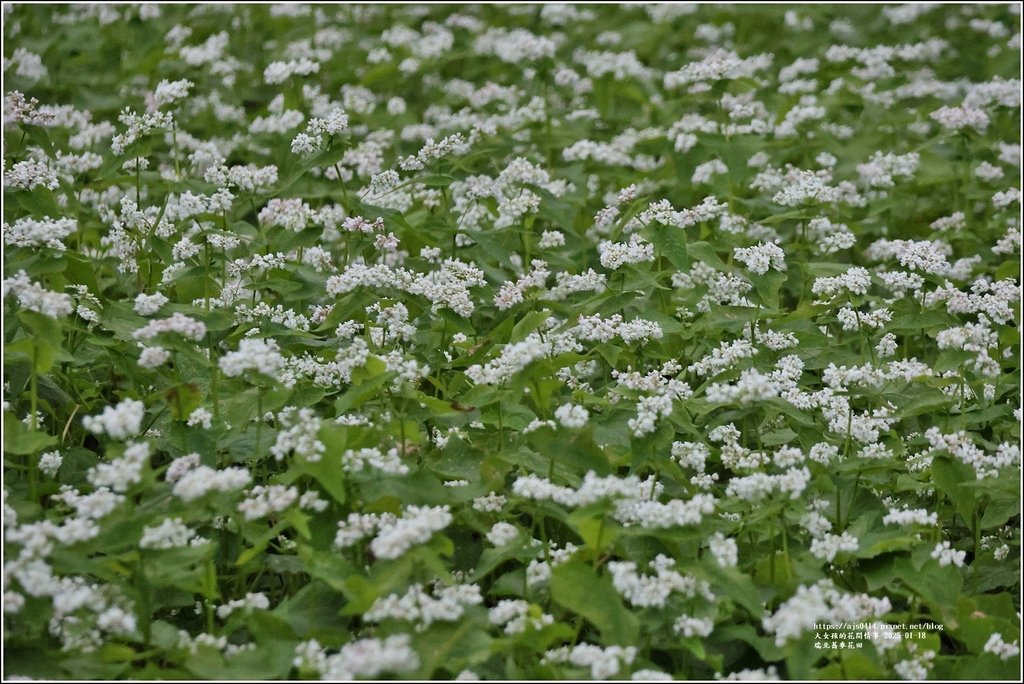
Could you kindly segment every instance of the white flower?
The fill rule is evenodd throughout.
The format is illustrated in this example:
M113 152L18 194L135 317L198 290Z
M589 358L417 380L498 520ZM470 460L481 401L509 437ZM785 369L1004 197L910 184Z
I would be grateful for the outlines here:
M639 235L633 234L627 243L616 243L609 241L602 241L598 247L601 265L606 268L614 270L625 264L634 264L654 261L654 245L647 242Z
M493 625L503 626L506 634L516 634L523 633L529 626L533 629L540 629L546 625L555 623L552 615L539 612L531 615L531 604L524 600L518 599L503 599L493 608L489 609L489 620Z
M133 332L133 338L142 341L148 341L160 334L175 333L193 341L200 341L206 335L206 326L202 321L186 316L176 311L170 318L153 320Z
M937 512L924 509L910 509L905 507L901 509L890 508L882 520L883 524L888 525L919 525L934 526L938 524L938 516Z
M603 648L587 643L581 643L571 647L565 646L546 651L542 659L541 663L567 663L579 668L589 668L591 679L599 680L608 679L619 674L621 667L632 663L639 651L636 647L611 646Z
M789 639L797 637L805 631L813 628L816 623L838 623L850 621L863 621L869 618L879 618L891 611L892 607L888 598L875 599L865 594L848 594L838 591L830 580L821 580L817 584L800 586L792 597L782 604L775 613L763 619L764 630L775 635L776 645L783 646Z
M153 94L153 99L158 107L173 103L177 100L187 98L190 90L194 85L192 82L186 79L171 81L164 79L157 86Z
M370 549L376 558L393 559L400 557L413 545L424 543L430 539L436 531L443 529L449 525L453 519L448 506L408 506L399 518L383 522L377 535L370 543Z
M96 434L106 434L115 439L124 439L138 434L141 430L142 420L145 414L145 405L140 400L127 399L114 406L107 406L99 416L87 416L83 418L83 426L88 430Z
M191 412L187 420L187 425L191 427L199 426L205 429L209 429L212 425L213 414L207 409L203 407L198 407Z
M307 75L319 72L320 68L320 64L307 58L301 58L296 60L284 61L276 61L271 63L265 68L263 76L266 83L272 85L282 83L293 75L297 74L302 75Z
M4 279L2 285L2 293L5 300L11 293L15 296L22 307L53 318L59 318L71 314L74 309L72 297L68 294L49 291L40 285L30 280L26 272L22 270L12 277Z
M938 560L940 566L944 566L953 565L957 567L963 567L966 557L966 552L953 549L949 541L945 541L936 545L930 556Z
M564 404L554 411L556 419L564 426L571 429L582 428L587 424L589 417L589 413L585 407L572 404Z
M15 220L13 224L3 223L4 244L20 247L37 247L44 246L60 251L66 250L63 240L78 230L77 219L63 217L54 220L47 216L40 219L29 217L22 217Z
M1001 659L1005 661L1018 656L1020 652L1018 641L1007 642L1003 639L1002 634L997 632L992 634L984 645L983 650L986 653L991 653L996 655Z
M61 454L57 451L52 451L40 454L38 466L41 472L50 477L54 477L58 471L63 462Z
M771 268L780 271L786 271L785 254L781 247L773 243L761 243L752 247L734 249L734 257L745 264L753 272L763 276Z
M853 553L857 551L859 547L859 540L848 532L844 532L840 535L834 535L829 533L825 533L820 537L813 539L810 549L811 554L818 558L830 563L834 560L836 555L841 552Z
M327 655L316 640L301 643L296 648L295 666L301 669L316 671L326 681L352 681L358 678L373 679L382 673L391 672L399 673L413 671L421 665L408 633L389 636L384 639L366 638L346 643L337 654Z
M638 574L636 563L629 561L612 561L607 564L615 589L632 605L640 607L664 607L671 594L678 593L691 598L698 595L710 601L715 599L707 584L688 575L683 575L674 570L675 560L659 554L649 565L657 575Z
M496 547L502 547L510 543L518 537L519 533L518 529L513 525L503 522L499 522L494 524L486 536L489 543Z
M139 544L142 549L167 549L186 546L206 541L201 538L179 518L166 518L158 525L145 527Z
M225 620L233 613L240 610L247 613L253 610L265 610L269 609L270 603L266 595L260 592L248 593L244 598L231 600L227 603L217 607L217 615L221 620Z
M937 122L945 129L949 131L959 131L968 127L974 128L978 132L984 132L988 127L990 120L984 110L968 106L955 107L944 106L931 113L930 117Z
M249 370L254 370L260 373L273 376L284 362L278 343L272 339L245 338L241 340L237 351L227 353L219 359L218 365L223 373L229 377L235 377Z
M149 316L155 313L170 300L161 293L157 292L151 295L140 293L134 301L134 309L137 314L144 316Z
M735 567L738 562L738 546L734 538L725 537L721 532L716 532L709 540L708 545L719 566L724 567Z
M152 370L164 364L170 359L171 353L163 347L159 346L153 346L151 347L143 347L139 357L138 364L142 367Z
M418 630L422 630L436 622L450 622L458 620L463 615L465 607L482 603L483 597L478 586L473 584L458 584L451 586L435 586L431 592L425 591L422 584L413 584L404 595L393 594L377 599L363 617L365 621L374 622L390 619L414 622Z

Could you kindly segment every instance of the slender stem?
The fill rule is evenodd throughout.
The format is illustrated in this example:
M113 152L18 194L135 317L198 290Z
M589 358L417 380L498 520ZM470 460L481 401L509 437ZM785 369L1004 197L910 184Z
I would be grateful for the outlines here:
M33 349L32 366L30 376L30 427L33 432L37 431L39 427L37 414L38 400L37 362L38 348L37 344L33 343ZM26 464L28 472L30 501L36 501L38 473L37 470L37 460L31 453L26 456Z
M785 566L785 575L788 580L790 576L790 557L788 543L788 537L785 519L785 515L784 510L780 510L779 517L782 539L782 543Z
M212 338L212 332L207 332L209 360L212 368L211 387L211 395L213 403L213 414L215 419L219 420L219 367L215 357L215 348Z
M841 531L841 487L839 481L837 480L835 488L835 524L838 532Z
M259 451L260 439L264 420L263 419L263 387L262 382L258 384L257 395L257 421L254 451L254 455L258 457Z
M502 404L499 400L497 409L498 413L499 439L499 452L503 451L503 421Z

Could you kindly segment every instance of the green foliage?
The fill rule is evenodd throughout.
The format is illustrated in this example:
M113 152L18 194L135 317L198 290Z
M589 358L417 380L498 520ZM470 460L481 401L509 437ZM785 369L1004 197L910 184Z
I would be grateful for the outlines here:
M574 679L587 678L1014 679L1020 663L1019 15L1008 6L509 5L55 5L4 7L4 676L46 679ZM944 125L962 104L973 124ZM822 629L834 622L870 623L870 629Z

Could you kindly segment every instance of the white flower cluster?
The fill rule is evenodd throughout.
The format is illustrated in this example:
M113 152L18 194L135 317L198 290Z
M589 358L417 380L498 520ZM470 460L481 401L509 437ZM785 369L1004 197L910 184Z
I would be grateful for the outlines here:
M750 502L756 502L777 491L790 494L790 499L798 499L806 488L812 476L807 468L802 468L791 468L782 473L774 474L759 472L749 475L730 479L726 488L726 495Z
M27 160L16 163L8 169L4 169L3 177L4 187L27 190L31 190L37 187L42 187L52 190L59 188L59 182L56 172L50 168L45 163L32 160Z
M422 584L413 584L403 595L393 594L377 599L363 616L364 620L371 622L380 622L387 619L413 622L417 631L422 631L435 622L452 622L461 618L466 607L480 604L484 601L479 588L476 584L457 584L450 586L435 585L428 593Z
M720 532L716 532L708 541L708 545L711 552L717 563L721 567L736 567L738 563L738 546L735 540L724 535Z
M126 399L114 406L107 406L99 416L87 416L83 418L83 427L95 434L106 434L115 439L123 440L138 434L142 427L142 420L145 414L145 405L140 400Z
M846 224L834 222L825 217L814 217L807 224L807 228L815 243L816 248L827 254L833 254L842 250L852 248L856 243L856 237Z
M882 520L884 525L911 525L934 526L938 524L938 516L937 512L924 509L911 509L907 507L901 508L890 508Z
M541 260L532 260L532 270L515 281L508 281L503 284L494 298L494 304L500 310L508 309L524 300L525 291L530 288L543 288L546 280L550 273L546 268L547 264Z
M654 261L654 245L647 242L639 235L633 233L627 243L617 243L609 241L602 241L598 247L601 265L608 269L613 270L627 264L634 264Z
M174 459L165 472L166 481L173 484L172 493L186 503L200 498L211 492L219 492L223 493L242 489L251 482L252 477L249 471L242 467L234 466L219 470L201 464L197 452Z
M510 30L499 28L490 28L476 39L473 46L474 51L482 55L493 55L505 62L512 64L517 64L536 61L554 56L556 44L551 38L537 35L523 29L516 29Z
M322 422L321 418L310 408L298 408L291 405L282 409L276 417L280 427L277 433L275 443L270 449L271 454L278 460L282 460L289 454L294 454L309 462L318 462L326 451L326 446L319 440L318 435Z
M391 288L426 297L432 304L432 311L436 312L442 308L448 308L466 318L476 309L468 288L484 285L483 272L477 267L455 259L444 260L439 269L425 275L401 268L393 269L384 264L369 266L359 263L350 264L342 273L331 276L326 283L326 293L337 296L349 292L359 287Z
M248 613L254 610L265 610L269 609L270 603L268 597L261 592L251 592L246 594L243 598L232 600L225 604L218 606L216 610L218 618L225 620L238 611Z
M398 447L393 447L385 451L375 447L367 447L356 450L348 449L341 455L341 466L347 472L360 472L369 467L382 473L390 475L406 475L409 471L409 466L402 462Z
M656 222L666 226L672 226L680 228L688 228L722 217L729 208L712 196L707 196L700 204L693 208L676 211L666 199L650 204L649 208L640 213L636 219L640 224Z
M949 541L943 541L935 546L931 554L931 557L938 560L940 566L944 566L953 565L957 567L963 567L966 557L966 552L953 549Z
M755 403L780 396L785 392L796 389L797 383L803 371L803 361L797 355L788 355L778 361L774 370L768 373L763 373L753 368L744 369L735 383L723 382L713 383L706 388L705 395L708 401L725 404L735 402L743 404Z
M485 536L488 542L496 547L502 547L508 545L519 537L519 530L512 524L505 522L496 522Z
M749 340L743 339L730 341L723 341L712 352L689 366L687 370L701 376L707 376L712 377L735 366L740 360L754 356L758 352Z
M749 270L759 275L764 275L771 268L780 271L786 271L785 254L782 248L773 243L763 243L750 247L734 249L734 257L747 266Z
M43 452L39 458L38 466L41 472L50 477L55 477L59 469L63 462L63 458L59 451Z
M644 344L651 340L657 340L663 337L664 333L660 325L655 322L641 318L625 321L620 313L604 319L599 313L591 316L581 316L576 325L571 331L579 340L590 341L607 342L617 336L627 343L639 341Z
M845 530L840 536L829 533L825 533L812 539L810 550L812 555L831 564L840 552L855 553L859 548L859 542L858 538Z
M839 624L845 622L859 622L874 618L881 618L893 609L888 598L875 599L865 594L849 594L838 591L830 580L821 580L813 585L801 585L793 596L780 605L777 611L763 619L763 628L775 636L776 645L783 646L790 639L798 637L805 631L813 628L816 623Z
M715 497L709 494L699 493L688 500L672 499L665 503L640 497L616 502L614 517L626 526L636 525L643 528L652 529L699 525L705 516L714 511L716 501Z
M502 384L536 360L564 351L574 350L576 345L574 341L570 341L571 347L562 343L557 346L551 335L544 340L539 333L529 333L522 341L506 345L497 357L483 364L475 364L468 367L465 371L467 377L476 384L493 385Z
M22 217L15 220L13 224L3 223L4 243L9 246L24 247L39 247L43 246L59 251L65 251L66 247L63 240L78 230L78 224L76 219L63 217L55 219L46 216L40 219L29 217Z
M60 318L71 314L74 309L72 297L67 294L50 291L39 284L32 281L23 270L11 277L4 279L2 283L2 295L5 300L12 293L17 299L20 306L53 318Z
M920 155L916 152L900 155L889 153L875 152L868 162L858 165L857 170L862 184L871 188L879 188L894 187L896 178L908 179L912 178L920 163Z
M297 488L283 485L257 485L250 490L238 505L237 509L246 520L255 520L267 517L272 514L282 512L298 500L299 496Z
M158 107L162 107L166 105L174 103L175 101L187 98L194 83L186 79L174 81L164 79L159 82L152 95L153 102Z
M330 110L323 118L315 117L308 122L305 132L296 135L291 144L291 151L295 154L308 154L322 149L324 144L324 136L334 136L346 130L349 122L347 114L340 107Z
M766 53L755 55L745 59L740 57L734 52L719 47L709 50L704 59L686 64L678 70L664 73L664 87L670 90L694 83L702 83L712 81L752 78L759 72L769 68L773 61L773 55Z
M179 518L166 518L159 524L155 526L147 526L143 528L143 533L139 543L140 548L147 549L168 549L200 544L208 542L207 540L199 536Z
M407 506L400 517L391 515L371 516L349 516L349 520L339 522L339 530L335 542L338 546L346 546L358 539L379 530L376 536L370 543L370 549L376 558L387 559L394 559L401 556L414 545L428 542L435 532L445 528L453 521L449 506Z
M1021 458L1019 446L1008 442L1001 443L991 455L974 444L966 430L945 435L936 425L926 430L924 437L929 441L929 448L918 456L925 462L930 462L930 458L934 453L944 451L966 464L973 467L979 480L989 477L998 477L1001 469L1020 468Z
M282 83L294 75L307 75L318 73L320 69L320 64L307 58L302 58L286 61L276 61L269 64L264 70L264 81L269 85L273 85Z
M656 607L663 608L673 593L678 593L690 598L700 595L709 602L715 600L708 584L688 575L683 575L674 570L675 560L660 554L648 564L655 571L656 575L646 575L637 572L637 564L631 561L612 561L607 565L615 590L632 605L640 607Z
M637 497L648 498L661 491L663 487L657 484L653 478L642 480L635 476L622 478L612 475L601 477L593 471L588 471L579 487L575 488L556 485L545 478L530 474L517 477L512 486L513 493L522 497L540 501L551 500L568 507L584 506L602 500L626 497L631 498Z
M324 681L352 681L358 678L373 679L384 673L392 672L397 673L407 672L417 669L421 663L416 651L412 646L409 634L390 635L384 639L370 638L360 639L346 644L335 654L329 655L315 639L297 645L294 665L301 671L317 672Z
M217 164L209 167L204 173L204 180L221 188L234 187L244 192L253 193L261 193L271 190L278 181L278 167L273 165L263 166L258 166L254 164L236 165L229 167L224 164Z
M852 267L841 275L830 277L817 277L812 286L812 294L832 298L844 293L861 295L866 294L871 284L871 277L867 269L860 267Z
M712 634L714 626L714 621L709 618L697 618L684 614L676 619L673 625L673 631L677 634L679 634L686 638L697 637L706 637Z
M589 419L589 412L585 407L568 403L555 410L555 418L564 426L571 429L576 429L584 427L587 423Z
M542 659L542 663L566 663L579 668L589 668L591 679L598 680L608 679L619 674L622 666L632 664L638 654L638 650L635 646L623 647L614 645L604 648L586 643L581 643L571 647L566 646L546 651Z
M972 128L978 132L985 132L990 122L989 117L983 109L969 106L944 106L931 113L930 117L937 122L947 131L958 132L966 128Z
M194 341L200 341L206 334L206 327L203 322L175 311L170 318L152 320L144 326L134 331L132 335L136 340L145 341L151 340L160 334L173 333ZM152 306L152 300L147 305Z
M91 484L97 487L106 487L116 492L125 492L133 485L138 484L142 478L142 471L147 464L150 456L150 448L148 443L144 442L128 443L122 455L107 463L100 463L90 468L87 473L87 478ZM116 422L117 416L110 419Z
M983 652L994 654L1005 661L1018 656L1021 652L1017 640L1010 642L1005 641L1001 633L996 632L992 634L986 642L983 648Z
M503 627L505 633L509 635L521 634L529 629L539 630L546 626L554 623L554 616L540 611L537 607L522 599L503 599L490 609L488 615L491 624Z
M142 293L136 296L133 306L134 311L140 315L145 316L150 316L154 314L168 302L170 298L159 292L149 295Z
M284 362L278 342L273 339L247 338L240 340L238 349L221 357L218 362L220 370L228 377L237 377L249 370L253 370L263 374L273 376Z

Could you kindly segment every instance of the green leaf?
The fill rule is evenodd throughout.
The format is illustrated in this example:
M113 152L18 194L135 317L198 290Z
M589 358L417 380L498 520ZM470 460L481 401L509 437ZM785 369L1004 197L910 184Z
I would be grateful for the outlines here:
M36 453L56 445L58 441L56 437L39 431L33 432L12 414L4 413L4 452L13 455L28 455Z
M963 520L970 524L975 513L976 501L975 494L970 487L965 487L962 483L972 481L976 478L973 469L962 462L945 456L940 455L933 459L930 469L934 483L950 500Z
M550 583L552 597L558 604L590 621L601 633L604 643L627 645L635 644L639 635L639 624L635 615L624 606L609 577L597 575L591 567L575 559L555 567L552 571Z
M926 563L921 569L915 568L910 558L903 557L895 561L895 568L900 580L916 594L939 616L943 616L950 612L955 604L963 584L962 578L956 567L952 565L941 567L934 561Z
M655 246L660 254L668 259L670 263L681 272L688 272L690 267L690 260L687 245L685 230L672 226L653 225L648 232L649 239Z
M203 403L203 395L198 386L192 383L179 383L169 388L163 392L163 397L170 409L173 419L182 421L187 420L191 413Z
M747 274L748 278L761 298L762 303L769 308L775 309L779 307L780 303L779 293L781 286L785 283L790 276L785 272L780 272L773 269L762 275L754 274Z

